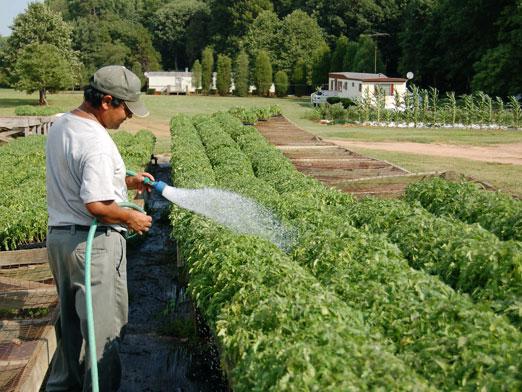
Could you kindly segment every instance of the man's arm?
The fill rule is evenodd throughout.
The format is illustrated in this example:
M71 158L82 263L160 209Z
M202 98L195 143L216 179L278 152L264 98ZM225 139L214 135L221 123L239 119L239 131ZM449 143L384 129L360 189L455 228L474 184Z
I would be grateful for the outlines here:
M117 203L111 200L109 201L99 201L85 204L87 209L99 222L107 224L121 224L126 226L140 235L148 231L152 223L152 218L145 214L135 210L119 207Z

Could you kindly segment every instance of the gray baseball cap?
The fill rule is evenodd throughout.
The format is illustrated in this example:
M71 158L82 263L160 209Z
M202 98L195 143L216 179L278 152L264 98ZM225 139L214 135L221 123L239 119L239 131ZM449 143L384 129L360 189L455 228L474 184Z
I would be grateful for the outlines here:
M96 71L90 81L90 85L94 88L102 92L123 100L130 111L135 115L139 117L145 117L149 115L149 111L140 100L141 81L135 74L123 66L119 65L112 65L103 67Z

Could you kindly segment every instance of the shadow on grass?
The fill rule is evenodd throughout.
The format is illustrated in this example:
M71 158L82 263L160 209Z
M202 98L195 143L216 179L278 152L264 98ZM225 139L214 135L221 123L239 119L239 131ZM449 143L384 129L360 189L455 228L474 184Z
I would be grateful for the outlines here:
M12 108L10 107L16 108L14 107L25 105L38 106L38 99L32 98L0 98L0 108Z
M299 106L309 108L313 108L313 106L309 100L303 99L304 100L299 100L297 103Z

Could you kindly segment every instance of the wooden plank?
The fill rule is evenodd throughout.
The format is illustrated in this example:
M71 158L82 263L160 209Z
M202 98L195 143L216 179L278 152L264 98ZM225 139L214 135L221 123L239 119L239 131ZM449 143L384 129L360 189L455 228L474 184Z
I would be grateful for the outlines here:
M31 357L20 378L20 382L15 390L17 392L38 392L40 389L52 360L54 354L56 350L57 344L54 325L48 325L45 329L42 335L38 340L38 343Z
M40 338L42 327L53 324L56 317L55 313L57 309L55 309L46 317L35 319L2 320L0 320L0 331L1 341L12 341L13 339L30 340L34 340Z
M0 268L0 277L4 277L44 283L48 281L53 279L53 277L49 264L45 263L46 264L38 264L18 266L14 268L11 267L7 268Z
M47 307L57 302L57 294L56 287L52 285L35 282L3 277L0 277L0 308L15 309L30 308Z
M8 365L0 367L0 391L12 391L16 383L19 379L24 367L25 367L26 363L22 365Z
M38 343L38 340L26 341L21 340L16 343L12 342L6 345L2 345L2 349L0 349L0 368L6 366L25 366L30 359Z
M23 132L23 130L19 129L15 130L13 130L0 132L0 135L3 137L8 137L13 135L18 134Z
M57 116L13 116L11 117L0 117L0 128L8 128L8 129L29 127L44 124L42 123L54 122L57 118Z
M0 252L0 267L7 266L25 265L34 264L48 263L47 248L37 248L33 249L10 251L4 251Z

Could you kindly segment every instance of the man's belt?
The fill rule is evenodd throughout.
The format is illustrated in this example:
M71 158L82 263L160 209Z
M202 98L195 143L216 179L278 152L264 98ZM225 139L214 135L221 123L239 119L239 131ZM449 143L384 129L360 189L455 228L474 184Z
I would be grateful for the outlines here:
M90 226L82 225L62 225L60 226L50 226L48 227L49 231L50 232L58 230L59 231L69 231L73 233L77 231L83 232L87 232L90 230ZM102 231L107 233L107 234L111 232L112 231L116 232L120 234L124 234L120 231L119 231L112 227L108 226L97 226L96 231Z

